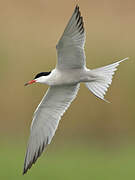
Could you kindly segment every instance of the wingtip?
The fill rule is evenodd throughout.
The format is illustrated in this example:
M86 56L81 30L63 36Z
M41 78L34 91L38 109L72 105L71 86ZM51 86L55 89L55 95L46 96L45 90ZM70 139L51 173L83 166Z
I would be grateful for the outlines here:
M32 160L28 162L30 163L26 163L27 161L27 153L26 153L24 165L23 174L22 172L23 175L27 173L27 171L31 168L34 163L35 165L35 163L37 160L41 155L45 148L45 146L49 144L49 137L47 137L46 140L46 142L43 142L42 146L39 146L39 148L37 152L36 151L32 159L30 159Z
M79 5L77 3L75 7L75 12L78 11L79 11Z
M24 165L23 173L21 174L25 175L29 169L30 169L33 164L31 162L29 165L25 167Z
M22 175L25 175L30 168L30 166L27 166L25 164L23 170Z
M26 169L23 169L22 175L25 175L27 171Z
M79 10L79 6L77 3L75 9L74 14L76 14L76 19L77 23L76 24L78 27L80 34L83 34L84 32L84 26L83 17L81 15L80 8Z

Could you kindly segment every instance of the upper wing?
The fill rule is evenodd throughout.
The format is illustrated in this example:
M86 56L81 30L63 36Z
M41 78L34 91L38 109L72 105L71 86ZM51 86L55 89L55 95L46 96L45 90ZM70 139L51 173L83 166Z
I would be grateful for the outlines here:
M72 16L69 21L61 38L58 43L56 47L58 55L58 59L57 68L69 69L78 68L82 68L84 65L85 67L85 54L84 49L85 39L85 35L83 19L79 10L79 9L78 5L77 5Z
M31 168L32 164L36 162L37 158L40 156L44 149L51 141L52 137L53 137L58 125L59 121L64 113L70 105L71 103L75 98L79 89L79 83L78 85L58 86L53 86L49 88L46 94L37 108L34 114L34 117L31 126L31 131L28 144L26 156L25 155L24 169L23 174L27 172L27 170Z

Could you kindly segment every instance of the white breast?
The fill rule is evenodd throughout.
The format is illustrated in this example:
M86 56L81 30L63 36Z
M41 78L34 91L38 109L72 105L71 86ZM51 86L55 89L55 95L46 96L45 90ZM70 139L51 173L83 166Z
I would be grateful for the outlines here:
M64 70L54 69L48 77L48 82L47 84L51 86L54 85L59 85L68 84L72 84L79 83L81 78L81 73L82 75L81 71L83 70L79 69L74 69L66 70L68 69Z

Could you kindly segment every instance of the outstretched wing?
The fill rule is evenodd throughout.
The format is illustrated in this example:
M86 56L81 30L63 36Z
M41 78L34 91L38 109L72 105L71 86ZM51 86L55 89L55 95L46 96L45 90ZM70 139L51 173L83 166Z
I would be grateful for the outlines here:
M71 103L75 98L79 89L79 84L76 85L60 86L53 86L49 88L46 94L37 108L34 114L34 117L31 125L31 129L25 160L24 165L24 169L23 173L24 175L27 171L27 170L31 168L32 164L36 162L37 158L40 156L44 149L51 141L57 128L59 121L64 113L70 105Z
M56 47L58 56L57 68L66 69L72 69L81 68L85 66L85 54L84 49L85 39L85 35L83 19L80 12L79 7L78 5L77 5L72 16L69 21L61 38L58 43Z

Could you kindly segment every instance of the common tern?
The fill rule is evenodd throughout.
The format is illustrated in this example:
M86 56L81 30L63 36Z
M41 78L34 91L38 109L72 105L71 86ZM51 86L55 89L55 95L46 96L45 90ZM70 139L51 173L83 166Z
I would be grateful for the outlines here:
M36 161L41 154L47 146L51 141L53 137L58 126L60 120L65 111L67 110L71 103L75 98L77 94L79 89L80 83L85 83L86 87L96 96L101 99L105 101L104 97L107 90L112 81L113 74L117 70L117 66L122 62L128 59L127 58L106 66L91 70L86 67L86 59L84 50L85 40L86 34L85 33L83 19L80 12L78 4L76 6L74 12L67 25L62 36L59 41L56 47L58 56L58 61L56 67L52 71L48 72L42 72L36 75L34 79L24 85L29 85L35 83L41 83L46 84L50 86L47 91L45 95L34 113L33 119L31 124L29 141L28 142L27 148L24 165L23 174L27 172Z

